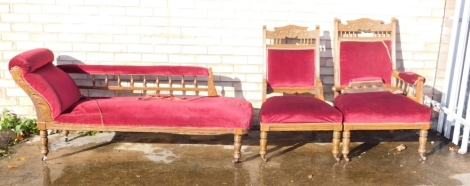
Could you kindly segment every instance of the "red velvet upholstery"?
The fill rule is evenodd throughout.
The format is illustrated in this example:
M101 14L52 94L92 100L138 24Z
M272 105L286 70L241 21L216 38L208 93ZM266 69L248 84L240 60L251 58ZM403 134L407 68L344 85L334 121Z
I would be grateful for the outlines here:
M49 104L51 106L53 119L81 98L81 94L77 86L71 77L67 74L52 64L54 57L53 53L47 49L34 49L20 54L11 59L9 65L10 69L16 66L22 69L24 80L45 99Z
M340 86L347 86L352 79L366 77L379 77L383 79L384 83L390 84L391 80L392 67L391 56L391 41L387 40L387 41L364 42L354 41L344 41L340 42Z
M181 66L126 66L112 65L114 66L108 65L86 65L70 64L65 65L58 65L57 67L68 73L96 74L117 74L115 75L124 74L154 75L156 74L161 75L182 75L205 76L209 75L208 69L203 67Z
M315 68L314 64L315 56L315 49L297 49L293 50L281 49L268 49L267 54L267 78L268 86L273 87L308 87L315 86Z
M317 99L313 97L299 96L275 96L267 99L263 104L261 108L260 113L261 122L265 124L274 123L281 123L285 124L290 123L342 123L342 114L338 110L321 100Z
M165 99L139 100L139 97L114 97L110 98L98 98L84 99L73 106L66 112L57 117L55 120L58 124L62 123L75 124L101 125L100 109L103 117L104 126L135 126L182 127L209 128L235 128L250 129L252 117L252 104L242 99L222 97L201 97L180 101Z
M398 76L406 82L411 84L415 84L415 83L418 79L419 77L423 77L415 73L411 72L400 72Z
M405 123L426 122L430 122L431 110L427 107L412 100L401 94L393 94L389 92L370 92L368 93L342 94L336 97L334 101L334 106L338 108L343 114L344 124L351 123L368 123L372 124L383 123Z
M49 49L43 48L40 48L36 49L30 50L19 54L12 58L9 63L9 69L14 68L12 67L17 66L22 69L23 73L25 74L33 71L45 65L54 61L54 54Z

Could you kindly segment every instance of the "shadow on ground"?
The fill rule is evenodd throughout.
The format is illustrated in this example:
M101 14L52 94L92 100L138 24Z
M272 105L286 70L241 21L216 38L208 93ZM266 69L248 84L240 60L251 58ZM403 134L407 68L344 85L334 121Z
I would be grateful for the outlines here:
M233 152L233 135L206 136L144 133L101 133L95 136L80 136L76 134L70 135L72 141L65 143L60 135L50 135L50 155L46 162L41 162L39 144L37 139L24 144L11 157L0 161L1 178L6 185L463 185L470 184L468 166L470 155L449 151L450 142L433 132L430 132L427 145L428 160L421 161L417 151L418 147L418 133L414 131L394 131L392 135L387 131L352 131L351 142L351 162L336 162L331 153L332 132L268 132L268 162L264 163L259 157L259 131L253 131L242 138L242 154L241 163L231 164ZM408 148L399 152L394 148L402 143ZM15 163L18 168L7 168Z

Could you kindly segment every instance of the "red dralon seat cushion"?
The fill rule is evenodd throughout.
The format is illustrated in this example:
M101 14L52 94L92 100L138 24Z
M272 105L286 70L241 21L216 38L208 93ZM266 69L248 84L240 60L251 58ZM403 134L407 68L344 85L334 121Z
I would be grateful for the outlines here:
M408 123L429 122L431 115L431 109L410 99L403 95L399 94L393 94L389 92L370 92L366 93L342 94L336 97L334 101L334 106L338 108L343 114L345 126L348 123L369 123L373 124L382 123Z
M275 96L267 99L263 104L260 111L261 123L265 124L274 123L284 123L282 124L291 123L342 123L342 114L335 108L331 106L323 101L313 97L301 96Z
M241 99L222 97L198 97L194 96L184 100L155 99L147 100L139 100L139 97L122 97L100 98L86 98L78 102L65 112L57 117L55 120L58 124L82 124L110 126L161 127L180 127L215 128L227 128L250 129L252 117L252 107L251 103Z

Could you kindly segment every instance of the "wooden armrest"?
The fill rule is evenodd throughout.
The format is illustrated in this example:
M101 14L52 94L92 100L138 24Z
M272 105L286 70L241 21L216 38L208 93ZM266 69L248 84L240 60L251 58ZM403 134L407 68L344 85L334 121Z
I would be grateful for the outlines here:
M423 89L424 91L424 86L425 78L415 73L411 72L399 72L395 70L392 71L392 76L399 80L400 80L409 84L414 85L415 92L415 96L412 99L419 103L422 103L424 98L424 94Z
M320 78L318 77L316 77L315 80L316 80L316 84L315 84L317 89L315 95L315 97L321 100L324 100L323 87L323 85Z

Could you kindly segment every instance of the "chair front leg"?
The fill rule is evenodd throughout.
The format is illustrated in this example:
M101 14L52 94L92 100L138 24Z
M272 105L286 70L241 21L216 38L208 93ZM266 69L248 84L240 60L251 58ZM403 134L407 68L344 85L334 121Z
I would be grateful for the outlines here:
M234 160L231 162L235 164L235 163L239 162L239 160L241 156L241 142L242 136L239 134L235 134L234 137Z
M340 158L338 156L339 152L339 148L340 142L341 132L339 131L333 131L333 138L332 142L333 148L332 152L334 157L336 160L336 161L340 161Z
M421 130L420 132L419 143L419 147L418 151L422 159L422 160L426 160L425 153L426 155L426 146L428 131L426 130Z
M344 158L347 162L351 159L348 158L349 151L350 137L350 132L349 130L345 130L344 132L343 130L343 146L342 153Z
M267 139L267 131L261 131L260 134L260 155L263 161L265 162L267 161L266 157Z
M40 139L41 137L40 141L41 147L40 145L41 151L41 152L43 155L42 161L46 161L49 150L48 149L48 135L47 130L41 130L40 133Z

